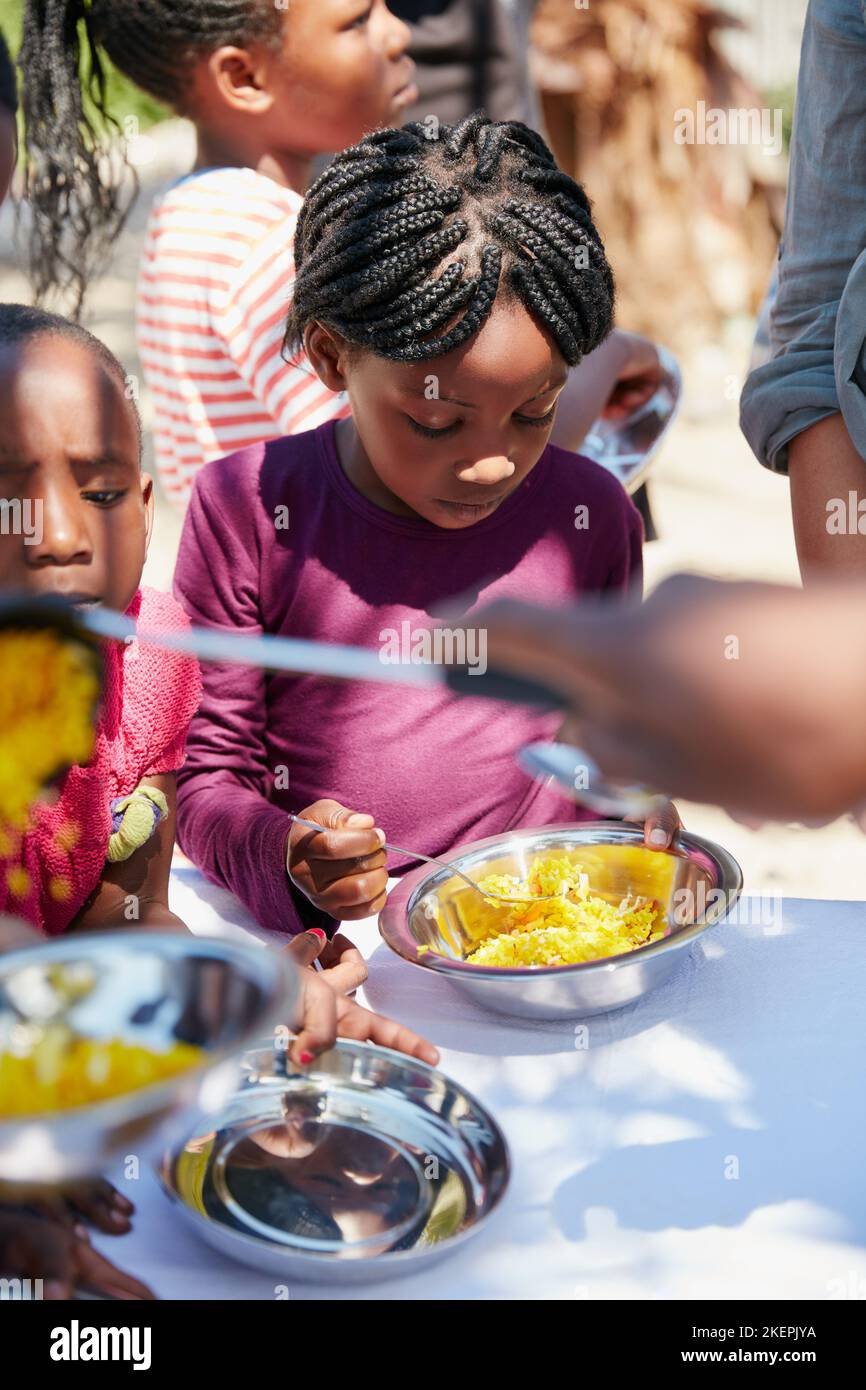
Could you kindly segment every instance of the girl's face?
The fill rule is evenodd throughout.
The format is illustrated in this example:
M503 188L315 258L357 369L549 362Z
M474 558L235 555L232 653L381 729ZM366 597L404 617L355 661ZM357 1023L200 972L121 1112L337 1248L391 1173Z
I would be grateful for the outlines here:
M499 299L481 331L458 349L421 363L396 363L346 343L341 336L316 323L308 326L304 336L307 352L321 379L334 390L347 390L352 406L352 421L341 422L338 442L344 471L362 494L393 513L420 516L444 529L463 529L492 514L521 483L541 457L551 433L556 400L567 379L568 366L552 340L518 302Z
M270 85L275 99L271 114L276 149L281 141L292 150L313 154L340 150L381 126L403 124L406 107L418 99L413 80L415 66L408 53L410 28L389 12L384 0L286 0L285 42Z
M103 604L124 612L139 586L152 524L152 481L140 472L140 446L136 419L122 384L90 348L66 338L44 336L0 347L0 588L24 590L35 596L57 595L80 605Z

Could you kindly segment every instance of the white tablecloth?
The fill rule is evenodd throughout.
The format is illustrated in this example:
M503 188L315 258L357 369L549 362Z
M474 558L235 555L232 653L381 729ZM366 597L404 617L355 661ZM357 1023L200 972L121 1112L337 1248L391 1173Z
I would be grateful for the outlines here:
M525 1025L481 1011L440 978L399 961L379 940L373 921L348 927L371 961L365 1002L425 1032L442 1050L442 1068L475 1093L495 1113L511 1145L514 1167L511 1191L488 1228L450 1259L413 1278L355 1288L292 1285L291 1298L621 1298L866 1298L866 1130L864 1096L866 1061L866 903L786 900L782 928L746 925L747 906L693 947L674 980L638 1005L587 1022L588 1036L571 1023ZM220 1257L178 1221L154 1178L145 1173L137 1183L117 1181L138 1206L135 1231L122 1239L100 1239L101 1248L168 1299L273 1299L276 1280ZM180 867L173 876L173 906L198 930L248 921L232 897L207 886L192 869Z

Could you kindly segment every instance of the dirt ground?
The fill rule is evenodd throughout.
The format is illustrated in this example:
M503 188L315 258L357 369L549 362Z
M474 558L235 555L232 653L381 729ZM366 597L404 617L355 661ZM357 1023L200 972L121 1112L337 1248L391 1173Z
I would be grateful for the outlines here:
M651 474L651 493L660 539L646 547L646 569L649 588L671 573L686 570L723 578L757 578L785 582L798 582L786 481L759 468L739 431L737 398L748 359L752 325L744 321L731 324L724 343L708 346L692 361L682 363L685 385L684 407ZM855 900L866 897L866 838L847 819L818 830L775 824L750 831L714 808L682 803L681 813L686 826L723 844L743 864L746 892ZM140 377L134 342L133 312L136 269L148 205L160 187L190 167L192 144L189 131L182 122L172 122L139 139L136 155L142 178L142 193L110 273L94 288L86 321L113 348L130 373ZM171 505L159 497L155 535L144 578L156 587L169 586L181 520ZM5 301L28 299L27 282L17 268L13 213L8 204L0 217L0 291ZM148 409L145 395L141 404L147 427Z

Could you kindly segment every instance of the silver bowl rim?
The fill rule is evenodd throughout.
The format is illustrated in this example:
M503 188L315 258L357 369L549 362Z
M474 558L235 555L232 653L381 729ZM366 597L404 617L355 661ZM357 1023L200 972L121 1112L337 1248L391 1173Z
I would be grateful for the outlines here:
M248 1250L251 1256L264 1247L299 1267L303 1265L319 1270L330 1269L334 1271L333 1283L358 1282L346 1273L341 1281L340 1272L357 1265L370 1270L370 1282L375 1280L375 1270L431 1262L440 1255L458 1248L481 1231L498 1211L510 1192L514 1168L511 1150L506 1134L492 1110L464 1085L438 1067L381 1045L338 1037L331 1051L347 1052L353 1055L367 1056L372 1053L437 1076L459 1091L485 1118L501 1146L503 1182L495 1201L473 1224L441 1244L388 1252L360 1261L342 1259L338 1256L296 1249L214 1223L184 1201L170 1177L171 1170L183 1147L177 1141L167 1146L154 1166L161 1188L173 1204L180 1208L194 1229L208 1233L216 1228L226 1235L226 1244L236 1244ZM242 1058L266 1050L263 1045L245 1049ZM214 1242L203 1236L209 1243L227 1253L223 1240ZM304 1073L315 1068L315 1062Z
M264 1014L250 1028L250 1036L205 1051L201 1061L170 1078L104 1100L59 1111L0 1117L0 1135L8 1139L14 1131L49 1127L55 1131L79 1126L83 1119L103 1133L158 1112L168 1102L180 1083L201 1077L247 1049L250 1040L263 1030L278 1023L293 971L283 954L265 950L257 944L171 931L150 931L136 935L134 929L119 929L53 938L41 943L11 950L0 956L0 983L7 972L7 967L24 968L31 964L44 965L47 951L56 959L85 956L89 945L102 942L144 949L150 946L168 947L168 956L180 957L188 954L191 946L215 959L269 960L273 975L271 999Z
M719 887L726 895L721 910L708 912L705 918L650 944L622 954L593 961L557 966L484 966L440 955L432 950L420 952L408 926L409 911L412 899L422 884L442 872L423 865L405 875L391 892L378 920L380 934L386 945L409 964L444 974L479 979L539 978L576 973L588 974L615 971L637 961L678 949L721 921L729 912L739 897L743 886L742 870L737 860L721 846L699 835L681 829L672 848L650 851L685 859L690 858L689 849L698 850L712 860L720 871ZM469 853L491 846L552 834L592 832L595 838L585 840L587 844L643 843L643 827L622 822L601 820L581 823L559 823L540 827L520 829L461 845L442 858L445 863L454 863ZM610 832L610 839L598 835L599 831Z

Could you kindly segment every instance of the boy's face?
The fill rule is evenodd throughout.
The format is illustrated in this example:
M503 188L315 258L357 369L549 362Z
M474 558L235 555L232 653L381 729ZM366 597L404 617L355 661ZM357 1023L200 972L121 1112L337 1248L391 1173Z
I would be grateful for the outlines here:
M63 338L44 336L0 347L0 588L23 590L35 596L56 595L80 605L103 604L124 612L139 588L152 519L152 481L140 472L140 448L136 419L122 384L87 346Z
M277 149L280 141L290 150L311 154L339 151L379 127L403 124L406 108L418 99L413 80L415 66L407 51L410 38L410 28L389 12L384 0L287 0L285 38L273 85L274 105L270 115Z
M521 483L541 457L551 433L556 400L567 379L568 366L552 340L518 302L499 299L481 331L458 349L421 363L397 363L356 348L317 324L304 335L308 353L320 376L335 389L347 389L352 406L355 438L344 432L349 453L343 461L350 478L363 494L388 510L405 515L416 514L445 529L463 529L492 514Z

